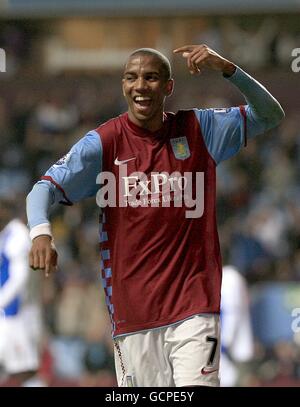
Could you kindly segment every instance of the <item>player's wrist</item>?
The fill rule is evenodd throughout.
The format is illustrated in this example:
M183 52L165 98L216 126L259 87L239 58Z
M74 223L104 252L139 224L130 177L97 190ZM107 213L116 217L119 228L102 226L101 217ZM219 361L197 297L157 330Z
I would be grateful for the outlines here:
M48 223L44 223L34 226L30 231L30 237L32 241L36 238L40 236L49 236L50 239L52 239L51 225Z
M236 69L236 67L232 62L225 60L221 71L222 71L224 77L230 77L235 73Z

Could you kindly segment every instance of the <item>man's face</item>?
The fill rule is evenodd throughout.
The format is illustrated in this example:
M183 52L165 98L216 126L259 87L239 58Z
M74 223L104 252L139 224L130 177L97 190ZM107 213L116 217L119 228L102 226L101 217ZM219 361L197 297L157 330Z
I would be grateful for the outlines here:
M131 121L137 125L152 131L157 131L161 126L163 121L164 99L171 94L173 89L173 79L166 79L166 74L162 68L160 60L154 56L139 54L130 58L125 68L122 82L123 92L128 105L128 114Z

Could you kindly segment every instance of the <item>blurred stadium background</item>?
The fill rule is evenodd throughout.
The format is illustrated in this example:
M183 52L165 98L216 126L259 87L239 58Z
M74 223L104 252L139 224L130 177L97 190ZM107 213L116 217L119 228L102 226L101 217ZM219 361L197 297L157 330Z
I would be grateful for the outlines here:
M70 146L89 130L126 109L120 89L120 78L124 61L130 51L143 46L157 48L169 56L174 67L175 93L168 103L169 110L185 107L224 107L244 103L240 94L216 74L207 72L196 78L190 77L182 61L172 57L172 48L189 43L205 43L243 68L263 83L282 104L287 117L280 127L250 142L244 151L218 168L218 221L224 262L237 266L249 283L252 322L255 338L255 354L253 360L241 367L239 386L300 386L300 325L296 319L300 301L300 134L299 126L300 90L300 74L292 71L292 50L300 46L300 3L295 0L254 0L250 2L211 0L207 1L187 0L118 1L48 0L0 0L0 47L6 51L6 72L0 72L0 197L13 197L23 203L26 195L49 166L67 152ZM56 207L52 214L54 234L60 256L60 271L52 278L40 279L37 293L43 311L44 329L42 352L41 374L51 386L115 386L110 328L99 279L98 236L97 225L98 211L93 199L80 205L66 208Z

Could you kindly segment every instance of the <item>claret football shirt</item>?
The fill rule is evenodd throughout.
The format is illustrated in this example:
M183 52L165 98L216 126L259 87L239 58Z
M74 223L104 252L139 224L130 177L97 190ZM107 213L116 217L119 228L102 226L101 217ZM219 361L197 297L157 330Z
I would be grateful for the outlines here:
M129 120L127 112L112 119L89 133L73 146L69 153L51 167L37 185L41 194L42 188L50 192L53 199L69 205L87 197L95 196L100 209L100 224L101 276L114 337L173 324L201 313L220 313L221 261L216 222L216 167L218 163L234 155L246 142L246 138L262 133L273 124L261 118L250 105L220 109L199 109L181 110L176 113L165 113L163 127L157 132L150 132L137 126ZM271 104L267 91L237 68L234 80L242 83L244 78L251 93L255 90L262 101L265 96ZM45 222L42 214L31 205L31 213L36 212L31 222L31 227Z

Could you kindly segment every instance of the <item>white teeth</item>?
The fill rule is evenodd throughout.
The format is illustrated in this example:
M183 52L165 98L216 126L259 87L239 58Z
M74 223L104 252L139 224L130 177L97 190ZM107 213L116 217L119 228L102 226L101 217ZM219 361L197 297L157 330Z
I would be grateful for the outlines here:
M137 102L149 101L152 99L148 97L139 96L135 96L137 97L134 97L134 101Z

